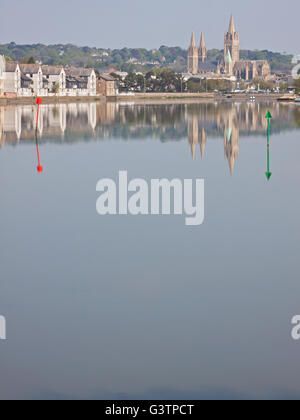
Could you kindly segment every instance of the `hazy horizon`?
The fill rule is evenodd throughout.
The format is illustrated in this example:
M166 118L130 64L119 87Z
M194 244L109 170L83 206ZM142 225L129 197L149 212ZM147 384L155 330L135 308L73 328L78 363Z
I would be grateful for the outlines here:
M240 35L240 48L252 50L268 50L276 52L295 54L300 54L295 30L300 9L300 4L294 0L286 0L284 9L278 10L270 0L263 2L254 0L248 5L235 0L229 0L225 3L219 1L217 15L215 3L205 4L195 0L187 0L183 6L178 0L152 1L150 5L142 0L129 0L125 3L117 0L112 4L95 0L89 0L83 4L77 0L62 2L52 0L45 19L45 10L37 0L31 0L31 7L20 0L11 3L5 0L2 6L2 16L9 17L2 22L0 30L0 44L14 42L18 44L70 44L109 49L134 48L158 49L162 45L187 48L190 40L191 32L194 31L198 43L203 30L208 49L223 49L224 34L228 28L230 14L234 16L236 28Z

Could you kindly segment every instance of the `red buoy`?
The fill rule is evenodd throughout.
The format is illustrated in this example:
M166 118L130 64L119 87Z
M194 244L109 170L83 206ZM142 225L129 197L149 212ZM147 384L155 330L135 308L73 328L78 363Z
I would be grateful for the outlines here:
M37 171L38 173L42 173L43 172L43 168L40 163L39 147L38 142L38 130L39 112L39 108L41 104L42 106L42 98L38 97L36 100L36 103L38 107L37 112L36 129L36 145L38 161Z

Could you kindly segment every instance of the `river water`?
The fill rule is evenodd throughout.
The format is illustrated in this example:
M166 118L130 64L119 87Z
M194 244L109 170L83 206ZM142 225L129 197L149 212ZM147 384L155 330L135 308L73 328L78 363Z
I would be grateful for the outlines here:
M35 133L35 107L0 107L0 244L1 248L0 313L6 320L6 341L0 341L0 398L42 399L77 398L107 399L300 398L300 342L291 339L291 318L300 313L299 247L300 233L299 157L300 153L300 107L292 104L232 102L210 103L141 104L88 104L46 105L41 107L36 142ZM202 226L188 227L181 216L99 216L96 211L96 182L103 177L117 179L119 170L127 170L129 178L205 179L205 220ZM270 163L271 179L267 182L267 123L265 116L269 109L272 115L270 139Z

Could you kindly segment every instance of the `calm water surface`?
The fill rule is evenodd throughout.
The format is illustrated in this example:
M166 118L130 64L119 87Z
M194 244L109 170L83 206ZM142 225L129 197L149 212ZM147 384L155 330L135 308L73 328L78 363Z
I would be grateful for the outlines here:
M0 228L1 264L0 287L0 312L7 320L7 341L0 341L0 398L162 398L300 398L300 343L291 340L291 318L300 312L299 248L300 232L299 158L300 154L300 107L273 103L252 103L140 105L110 104L43 105L38 130L38 142L42 172L37 172L38 159L34 131L35 108L29 107L0 107ZM128 170L129 178L205 178L205 224L189 229L181 216L134 217L130 216L100 217L96 212L96 183L101 178L117 178L119 170ZM273 115L270 146L271 181L264 176L267 169L266 113L269 108Z

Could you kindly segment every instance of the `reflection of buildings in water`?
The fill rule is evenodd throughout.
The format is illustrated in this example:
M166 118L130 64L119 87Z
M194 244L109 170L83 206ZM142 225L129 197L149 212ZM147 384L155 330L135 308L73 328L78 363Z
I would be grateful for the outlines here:
M2 126L3 126L2 131L3 132L2 137L2 141L1 139L2 144L7 143L5 142L18 143L21 137L22 125L22 117L21 119L22 113L20 107L12 107L8 106L3 108L2 113L2 121L3 119Z
M198 120L195 115L193 118L188 121L188 135L189 143L191 148L192 154L193 159L195 159L195 153L197 145L199 141L199 131Z
M45 136L54 137L64 137L66 130L68 129L79 132L86 131L94 131L97 126L98 120L96 103L81 103L79 104L48 104L40 106L40 114L37 128L36 126L37 110L36 106L18 106L0 107L0 124L1 146L5 143L17 143L22 137L22 140L33 140L35 137L35 130L38 129L38 135L41 137Z
M266 128L265 115L270 106L271 105L263 105L256 103L244 102L246 103L224 103L216 104L212 103L208 104L200 104L192 106L188 105L187 110L187 115L190 116L196 114L200 124L213 127L214 125L222 132L227 123L228 119L236 118L235 119L241 131L253 132L263 130ZM271 108L274 109L274 113L279 117L279 112L276 106L272 105Z
M136 105L108 102L106 103L81 103L46 105L42 105L40 109L40 117L38 128L39 136L59 137L64 135L67 130L69 139L76 138L76 133L88 133L96 131L99 138L110 137L116 133L127 138L144 135L159 137L164 140L174 140L186 136L186 130L195 156L195 145L200 144L201 152L203 156L207 139L205 134L217 136L226 128L233 125L239 127L240 133L265 132L266 128L265 114L270 107L274 120L286 123L293 122L293 110L276 104L242 103L210 103L188 104L136 104ZM36 106L21 106L19 107L2 107L2 142L11 140L17 141L20 137L33 140L36 120Z
M99 105L96 110L96 121L100 123L110 124L111 123L115 122L117 114L118 113L122 114L120 110L119 112L119 105L114 102L108 102L105 104L99 104ZM126 120L123 120L124 124L126 124Z
M66 109L65 113L66 115L66 119L65 126L66 124L66 129L72 132L82 133L83 132L88 132L88 131L93 133L96 128L97 124L97 103L81 103L77 104L75 103L66 105Z
M88 117L89 125L91 126L92 130L96 130L95 129L97 125L97 108L96 103L90 103L88 107Z
M233 174L236 160L239 154L239 139L240 133L248 134L257 132L266 133L267 126L267 122L265 118L266 113L270 108L273 115L273 120L279 120L287 122L293 120L291 112L294 108L283 108L279 103L271 104L263 104L250 102L238 103L228 103L187 105L186 114L188 129L188 136L189 142L192 152L193 159L195 158L197 145L200 145L202 158L204 156L205 146L207 139L206 133L216 134L220 132L224 133L224 152L228 162L231 174Z
M200 140L200 149L202 160L204 157L205 153L205 149L207 140L207 136L206 132L204 128L202 128Z
M40 117L38 127L39 138L45 137L72 142L95 138L101 139L110 138L136 139L151 138L157 138L163 141L174 141L186 138L187 134L193 158L196 157L198 144L202 158L205 154L207 135L216 138L224 135L224 151L232 174L239 152L239 135L255 133L266 133L267 123L265 118L266 112L270 109L274 117L272 127L276 124L276 130L279 131L283 128L296 126L295 119L295 105L289 105L284 106L277 103L250 103L246 102L236 103L229 102L219 103L153 104L126 104L111 102L104 103L81 103L46 105L40 106ZM7 107L0 107L0 144L9 143L16 143L20 140L34 140L36 124L36 106Z
M234 113L230 113L227 120L225 124L224 133L224 150L225 156L228 160L230 170L231 174L233 174L235 162L239 154L239 129L237 125L237 121L235 117ZM200 151L202 159L204 158L207 139L206 129L199 127L199 120L197 115L193 115L188 121L188 138L191 149L193 159L195 159L196 153L196 149L199 144L200 147Z
M239 131L238 127L228 125L224 132L224 149L225 157L226 157L228 161L231 174L233 174L235 162L239 154Z
M229 112L227 116L227 121L225 122L224 133L224 154L228 161L231 175L233 174L235 162L239 154L239 126L238 121L240 114L235 112L234 108Z
M191 148L192 154L193 159L195 159L197 145L199 144L200 148L200 153L203 160L205 153L205 148L207 140L207 136L206 132L204 128L199 129L199 121L196 115L193 115L192 118L189 118L188 123L188 135L189 143Z
M66 129L66 118L67 114L66 109L66 103L61 105L46 105L40 108L40 116L38 126L39 131L41 136L46 135L52 135L63 136Z
M235 162L239 154L239 129L240 125L247 127L251 130L251 127L257 126L258 122L258 118L254 118L255 115L250 107L239 109L239 106L232 106L225 108L223 113L213 114L213 119L207 118L203 119L203 114L199 112L200 113L187 114L188 124L188 138L191 149L193 159L195 159L197 146L200 146L201 157L204 158L207 139L207 133L202 124L210 125L207 123L211 122L211 126L212 128L214 123L218 131L224 130L224 148L225 156L228 161L231 174L233 174ZM260 123L265 124L264 118Z

